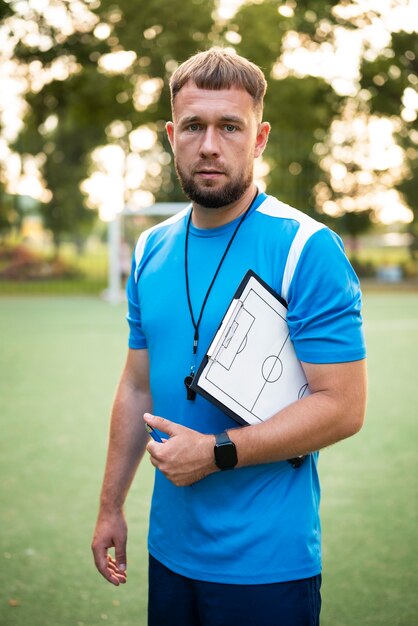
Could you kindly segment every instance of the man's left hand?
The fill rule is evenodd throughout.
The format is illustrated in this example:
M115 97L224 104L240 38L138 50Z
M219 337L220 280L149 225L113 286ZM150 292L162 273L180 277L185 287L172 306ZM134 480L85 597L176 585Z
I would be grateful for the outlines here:
M217 470L214 460L214 448L215 440L212 435L206 435L163 418L145 412L144 418L145 422L157 430L169 436L161 443L152 440L148 443L146 448L150 455L151 463L156 467L176 486L189 486Z

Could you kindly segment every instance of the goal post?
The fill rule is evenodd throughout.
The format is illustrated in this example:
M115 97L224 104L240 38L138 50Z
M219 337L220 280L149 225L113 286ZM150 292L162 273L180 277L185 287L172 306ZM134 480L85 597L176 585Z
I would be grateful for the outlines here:
M126 205L122 212L117 213L112 219L108 221L107 232L108 266L108 286L102 295L103 299L112 304L117 304L125 299L125 294L123 284L123 277L126 272L125 268L126 262L126 244L122 232L122 223L125 218L139 216L153 218L161 221L177 213L187 207L189 203L174 202L168 203L156 203L150 206L142 208L134 207L130 205ZM129 251L129 256L131 256L132 251Z

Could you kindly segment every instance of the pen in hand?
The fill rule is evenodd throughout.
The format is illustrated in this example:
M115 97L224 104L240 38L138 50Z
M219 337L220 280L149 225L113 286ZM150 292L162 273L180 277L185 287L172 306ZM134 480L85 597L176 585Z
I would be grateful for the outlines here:
M155 441L159 443L164 443L160 436L158 434L149 424L145 423L144 426L146 430L154 440ZM195 484L191 484L190 487L193 488Z
M160 443L164 443L163 442L161 438L158 434L149 424L145 423L145 428L146 430L156 442Z

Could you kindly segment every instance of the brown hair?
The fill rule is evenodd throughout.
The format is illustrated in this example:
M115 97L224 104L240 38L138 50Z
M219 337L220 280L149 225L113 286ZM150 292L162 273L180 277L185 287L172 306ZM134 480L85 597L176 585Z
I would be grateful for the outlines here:
M267 86L264 74L258 66L243 57L219 47L214 47L206 51L195 54L179 66L174 72L170 80L171 103L172 107L176 96L186 83L191 81L200 89L220 90L235 87L246 90L253 99L255 108L261 119L263 104L263 99Z

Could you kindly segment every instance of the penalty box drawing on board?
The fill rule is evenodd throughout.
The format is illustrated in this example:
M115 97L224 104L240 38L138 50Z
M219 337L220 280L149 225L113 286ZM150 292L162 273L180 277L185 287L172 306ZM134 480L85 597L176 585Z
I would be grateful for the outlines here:
M286 317L287 309L282 300L253 272L249 271L244 278L233 299L198 371L192 385L195 390L219 406L232 417L241 423L253 424L267 419L282 408L309 393L307 381L300 363L296 356L290 337Z

